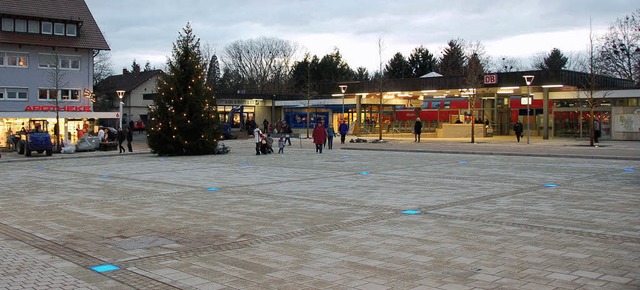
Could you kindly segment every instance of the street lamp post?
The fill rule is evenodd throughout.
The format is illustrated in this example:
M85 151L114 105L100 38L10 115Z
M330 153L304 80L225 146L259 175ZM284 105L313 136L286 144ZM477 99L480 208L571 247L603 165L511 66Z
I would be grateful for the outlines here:
M345 107L345 94L348 86L346 85L339 85L340 91L341 89L342 97L342 114L341 119L344 119Z
M527 102L527 144L530 144L530 118L529 114L530 110L530 107L532 100L530 92L530 87L533 81L534 77L533 75L524 75L523 77L525 80L527 87L527 94L526 98Z
M125 92L124 90L117 90L116 92L119 98L119 118L118 129L121 130L122 130L122 115L123 107L122 109L123 102L122 102Z

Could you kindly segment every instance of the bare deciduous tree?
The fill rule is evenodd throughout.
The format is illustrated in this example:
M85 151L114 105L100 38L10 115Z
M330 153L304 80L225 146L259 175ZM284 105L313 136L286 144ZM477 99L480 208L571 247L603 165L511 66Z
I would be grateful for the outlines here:
M298 45L289 41L276 38L261 37L253 39L236 41L225 47L222 58L222 62L226 68L238 74L243 81L245 90L258 93L277 92L285 88L284 83L291 67L293 58L298 50Z
M97 85L101 81L114 74L113 66L112 64L110 52L106 51L95 51L93 60L94 64L93 71L93 86Z
M608 32L602 37L601 42L597 49L596 60L595 64L599 66L604 72L612 76L632 80L640 84L640 8L630 15L621 19L617 19L609 28Z

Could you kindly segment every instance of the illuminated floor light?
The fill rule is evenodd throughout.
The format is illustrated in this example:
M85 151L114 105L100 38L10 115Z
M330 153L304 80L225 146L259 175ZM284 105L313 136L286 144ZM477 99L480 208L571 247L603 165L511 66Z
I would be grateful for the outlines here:
M35 169L38 170L40 171L45 169L43 167L39 167Z
M220 189L216 187L212 187L207 189L209 191L217 191Z
M469 162L466 160L460 160L459 163L462 164L466 164Z
M633 172L636 170L633 168L625 168L624 171L627 172Z
M91 267L92 270L96 272L101 273L110 271L119 270L120 268L114 265L110 264L105 264L103 265L102 265Z
M100 178L105 179L109 178L109 175L101 175Z
M370 173L367 171L362 171L358 173L361 175L367 175Z
M543 185L546 187L556 187L556 184L550 183L548 183Z
M250 165L248 163L244 163L239 166L246 167Z
M421 213L421 211L419 210L403 210L402 213L408 215L417 215Z
M349 155L343 155L342 158L345 159L349 158Z

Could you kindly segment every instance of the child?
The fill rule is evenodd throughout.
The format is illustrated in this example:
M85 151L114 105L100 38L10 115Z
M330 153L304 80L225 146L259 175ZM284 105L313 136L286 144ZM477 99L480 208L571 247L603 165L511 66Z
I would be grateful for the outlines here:
M281 154L283 154L283 151L285 146L285 142L283 137L280 137L278 143L279 149L278 153Z

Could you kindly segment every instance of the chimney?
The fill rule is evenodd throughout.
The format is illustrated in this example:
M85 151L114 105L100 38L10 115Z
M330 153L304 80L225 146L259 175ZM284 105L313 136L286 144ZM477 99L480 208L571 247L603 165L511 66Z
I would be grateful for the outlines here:
M125 68L123 68L122 73L124 75L130 74L129 73L129 71Z
M140 66L137 66L135 67L133 72L136 76L140 74Z

